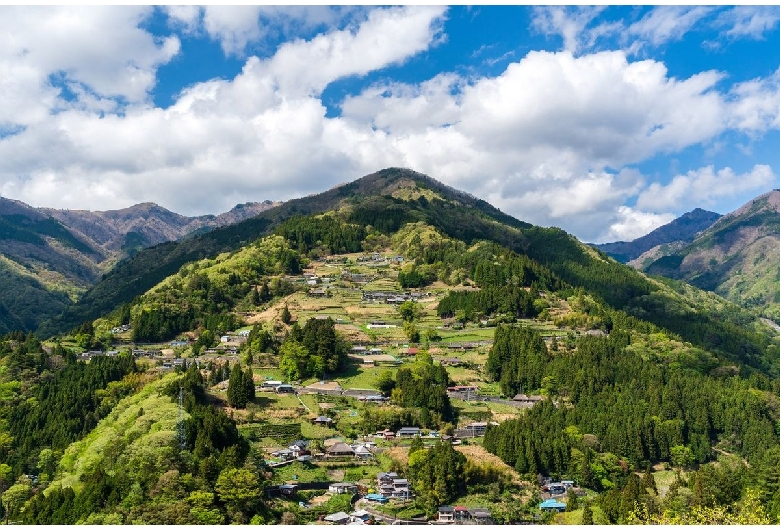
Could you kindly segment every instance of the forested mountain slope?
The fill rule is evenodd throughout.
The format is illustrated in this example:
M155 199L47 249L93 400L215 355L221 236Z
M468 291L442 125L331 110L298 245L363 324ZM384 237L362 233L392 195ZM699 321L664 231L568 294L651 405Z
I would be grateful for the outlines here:
M701 522L725 522L751 508L743 522L777 521L780 514L780 335L757 316L717 296L679 281L648 277L556 229L535 227L507 216L483 202L408 170L388 169L327 192L284 204L238 225L143 251L114 270L132 271L129 287L116 278L99 283L106 310L48 344L18 332L0 339L0 474L3 506L12 521L42 524L106 523L149 524L312 522L329 513L352 510L351 494L325 496L324 484L345 480L374 488L376 472L392 469L408 477L412 500L392 504L393 512L435 518L439 506L490 504L496 522L551 521L539 508L538 474L577 481L593 518L601 524L707 515ZM463 445L483 451L468 458L447 441L372 439L383 447L373 461L317 459L271 467L273 448L303 438L327 456L326 441L359 439L383 430L411 426L440 433L463 433L472 422L487 422L486 432ZM316 390L336 382L384 395L379 403ZM301 492L288 499L263 494L291 480L313 484L316 494ZM269 378L292 382L298 394L255 392ZM376 346L395 355L354 355L347 333L366 348ZM473 402L449 388L477 389L490 399ZM484 462L488 450L521 479ZM586 517L575 496L567 500L577 523ZM530 409L511 405L523 395L539 398ZM121 350L104 355L82 354L94 350ZM313 424L330 414L327 427Z
M86 320L91 320L129 302L179 270L185 263L236 250L279 227L281 223L295 216L317 214L329 211L339 212L342 222L370 228L381 234L390 234L410 222L425 222L449 237L469 243L478 240L493 241L540 263L570 285L593 293L612 307L637 316L680 335L683 339L708 348L714 348L738 362L767 370L763 354L767 340L731 316L706 314L669 289L626 266L614 262L559 229L535 227L506 215L483 201L445 186L431 178L409 170L390 168L320 194L289 201L244 222L221 228L185 241L165 243L141 252L116 267L59 318L41 328L40 333L44 336L71 328Z

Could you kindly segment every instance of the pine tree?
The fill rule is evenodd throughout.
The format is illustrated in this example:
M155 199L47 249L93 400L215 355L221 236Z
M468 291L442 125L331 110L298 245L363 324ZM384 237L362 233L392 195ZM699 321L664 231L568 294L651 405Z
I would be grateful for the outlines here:
M256 287L252 287L251 301L252 305L257 306L261 305L261 301L260 296Z
M586 501L584 504L581 525L594 525L593 518L593 514L590 501Z
M246 391L245 376L240 364L238 362L233 365L230 375L227 392L228 403L231 407L238 408L245 408L248 398Z
M282 312L280 318L282 322L289 325L292 320L292 316L286 304L282 310Z
M251 365L247 366L247 370L244 376L244 393L245 403L252 401L255 397L255 385Z

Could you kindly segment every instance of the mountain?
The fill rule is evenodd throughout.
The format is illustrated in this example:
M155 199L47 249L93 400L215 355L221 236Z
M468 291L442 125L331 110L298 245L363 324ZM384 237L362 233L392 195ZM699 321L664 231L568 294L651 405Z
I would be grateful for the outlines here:
M169 211L153 203L146 203L119 210L99 212L35 208L16 200L0 198L0 302L15 319L13 323L0 315L0 330L16 329L35 330L43 319L59 314L119 261L132 255L144 248L243 220L275 205L270 202L240 204L230 211L217 216L186 217Z
M670 248L674 251L678 247L693 240L696 235L709 227L720 218L720 214L698 208L689 212L641 237L629 242L622 241L610 243L593 245L618 261L628 263L649 252L655 254L657 259L661 254L668 253Z
M360 508L351 493L309 497L274 495L276 486L294 480L321 489L338 480L374 488L376 469L398 469L414 494L394 516L436 520L440 507L477 501L500 524L541 521L540 485L520 478L539 474L570 479L587 492L596 524L642 521L658 515L665 521L772 523L779 517L780 332L753 313L683 282L645 275L555 228L539 228L506 215L482 201L410 170L389 168L325 192L286 203L240 223L143 250L119 264L81 299L106 307L98 316L42 344L32 333L0 336L0 449L8 490L2 495L7 521L28 524L274 524L313 523L328 514ZM411 426L470 439L465 443L381 440L382 452L369 462L339 458L325 441ZM308 439L311 453L327 452L325 457L271 464L282 447ZM275 380L290 381L298 396L265 393ZM667 483L679 472L693 494L653 485ZM384 395L381 403L358 400L367 391ZM580 514L571 510L552 522L580 521Z
M756 308L772 319L780 320L780 235L780 190L774 190L750 201L738 209L724 216L702 233L691 243L665 257L655 260L644 268L649 273L684 280L702 289L713 291L741 305Z
M755 319L715 300L687 292L684 286L668 285L650 279L630 267L607 260L596 251L560 229L535 227L505 214L482 200L444 185L431 178L407 169L389 168L321 193L290 201L237 224L221 228L181 241L164 243L142 251L112 269L74 305L38 330L42 337L69 330L83 322L96 319L132 302L132 307L114 315L139 314L138 298L154 288L166 293L172 285L179 293L198 292L201 299L158 305L159 312L148 316L156 321L143 323L155 329L148 337L166 337L199 321L205 325L210 318L228 318L233 304L246 295L241 286L261 283L263 268L276 269L286 262L293 271L297 252L355 252L371 241L385 241L404 227L422 223L446 237L470 246L484 240L524 256L535 264L530 270L521 268L512 273L518 281L527 282L532 291L560 283L593 296L608 307L659 326L693 344L717 351L723 358L749 366L766 368L763 351L767 340L756 334ZM434 269L432 263L440 261L445 249L430 250L419 260L421 268L408 270L411 285L426 274L446 278L478 273L442 264L443 270ZM233 274L228 266L213 279L191 278L192 271L209 266L217 256L233 256L242 272ZM259 239L271 234L281 235L291 248L283 251L273 244L265 254L252 250ZM485 263L478 274L499 274ZM267 254L276 255L276 261L268 262Z

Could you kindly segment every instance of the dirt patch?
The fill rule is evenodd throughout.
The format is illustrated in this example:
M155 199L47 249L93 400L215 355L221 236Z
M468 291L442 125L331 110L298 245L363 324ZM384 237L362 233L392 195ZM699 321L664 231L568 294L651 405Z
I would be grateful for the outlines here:
M500 469L506 471L512 478L514 482L520 484L521 482L520 477L516 470L506 464L498 457L485 450L482 446L474 445L461 445L456 447L457 451L465 455L469 459L481 463L488 462Z

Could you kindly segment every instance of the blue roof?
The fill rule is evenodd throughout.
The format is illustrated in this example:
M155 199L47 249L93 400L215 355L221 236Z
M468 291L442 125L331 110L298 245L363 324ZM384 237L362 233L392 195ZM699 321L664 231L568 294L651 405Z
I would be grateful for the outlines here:
M380 494L367 494L364 499L371 501L386 502L390 499Z
M554 500L556 499L549 499L539 504L539 509L565 509L567 504Z

